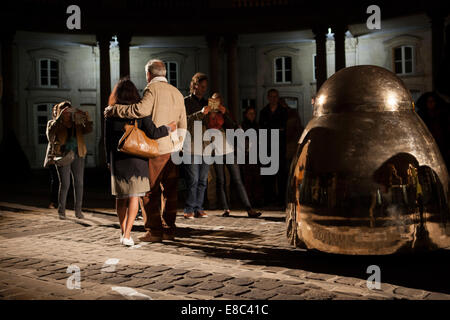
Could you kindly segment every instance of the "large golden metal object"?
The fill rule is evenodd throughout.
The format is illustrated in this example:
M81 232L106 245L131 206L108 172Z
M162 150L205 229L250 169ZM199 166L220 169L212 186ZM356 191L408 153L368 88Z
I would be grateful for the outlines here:
M432 136L414 110L414 103L409 92L399 78L388 70L374 66L357 66L343 69L327 80L320 89L315 100L314 115L301 136L296 156L291 165L288 190L287 220L287 235L292 244L301 248L315 249L330 253L358 255L379 255L450 247L449 176L442 157Z

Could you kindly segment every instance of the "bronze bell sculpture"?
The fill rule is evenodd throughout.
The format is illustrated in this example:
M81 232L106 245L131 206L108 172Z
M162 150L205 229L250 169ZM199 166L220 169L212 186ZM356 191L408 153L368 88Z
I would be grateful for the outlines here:
M297 247L317 250L330 253L358 255L379 255L450 247L449 176L442 157L432 136L414 110L414 103L408 90L397 76L384 68L373 66L356 66L340 70L327 80L320 89L315 100L313 117L301 136L296 156L291 164L288 189L287 222L287 235L291 243Z

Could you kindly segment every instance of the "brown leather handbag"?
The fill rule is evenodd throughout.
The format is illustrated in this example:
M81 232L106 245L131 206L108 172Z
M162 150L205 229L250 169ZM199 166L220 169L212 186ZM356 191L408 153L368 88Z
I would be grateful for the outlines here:
M145 132L138 128L137 121L136 119L134 125L127 124L124 126L125 132L119 141L118 146L118 151L137 156L145 158L153 158L159 156L159 152L158 145L157 141L148 137Z

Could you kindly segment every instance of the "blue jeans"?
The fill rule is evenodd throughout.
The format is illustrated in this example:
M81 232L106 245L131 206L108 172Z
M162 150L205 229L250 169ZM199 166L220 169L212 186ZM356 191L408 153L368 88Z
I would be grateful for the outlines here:
M209 169L209 165L202 160L200 164L194 164L194 160L189 164L185 164L185 169L187 190L187 194L185 207L184 212L187 213L192 213L199 210L203 210L203 205L207 183L208 173Z

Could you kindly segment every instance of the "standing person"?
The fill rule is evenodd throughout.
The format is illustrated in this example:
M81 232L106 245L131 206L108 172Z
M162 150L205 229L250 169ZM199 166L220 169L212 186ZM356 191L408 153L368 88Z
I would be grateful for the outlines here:
M53 209L57 208L58 202L58 197L59 185L57 169L56 165L53 163L49 163L47 166L49 170L50 180L50 202L48 207L49 209Z
M150 189L148 160L140 157L117 151L117 146L124 132L124 125L127 124L133 125L135 120L124 119L120 118L107 118L105 121L105 133L104 135L107 164L111 171L111 183L112 193L116 198L116 208L121 230L121 235L120 242L127 246L133 246L134 242L130 235L139 207L139 198L144 196ZM138 103L141 99L137 89L133 83L127 78L123 78L117 83L112 92L109 99L109 105ZM141 119L137 120L139 128L144 131L149 138L156 139L167 136L169 132L175 130L176 126L174 121L168 125L164 125L157 128L149 115Z
M267 94L269 103L261 110L259 124L261 129L268 129L268 151L270 154L272 149L271 142L271 130L279 130L279 169L276 175L267 175L263 177L264 185L264 197L267 202L266 204L275 204L281 206L285 206L285 195L287 179L287 171L285 158L286 150L286 127L288 115L286 108L283 108L279 103L279 92L275 89L270 89Z
M291 108L286 102L283 98L279 98L279 104L287 110L286 135L286 151L285 156L287 168L289 168L293 158L295 155L298 147L298 143L302 133L304 129L301 123L301 120L296 109Z
M56 165L54 161L50 161L43 167L47 167L49 169L50 183L50 202L48 208L53 209L57 208L58 204L58 203L59 181L57 169ZM55 119L56 117L56 110L55 105L52 109L52 118ZM47 139L50 141L49 137L47 135Z
M174 134L158 139L158 144L160 156L148 160L149 170L150 192L147 193L143 200L144 225L147 232L140 240L146 242L159 242L163 240L173 240L175 236L176 224L177 188L178 168L171 160L171 153L175 151L178 144L183 142L185 136ZM178 129L186 129L186 116L183 97L179 90L167 82L165 64L162 60L152 59L145 65L146 78L148 83L144 91L142 100L138 103L130 104L116 104L105 109L105 116L134 119L150 116L156 127L175 121Z
M206 74L198 72L192 77L190 85L190 94L184 98L187 117L187 125L191 138L191 145L185 145L183 151L190 156L191 163L184 166L187 188L187 193L186 202L184 210L184 219L203 218L208 217L203 208L203 204L205 197L209 167L203 158L203 151L207 144L203 139L203 134L206 128L204 122L205 116L209 113L210 109L208 105L208 100L204 98L207 91L208 81ZM196 139L194 135L194 125L196 121L200 121L202 128L201 132L202 138L197 140L202 141L202 146L199 154L194 153L197 151L194 147L194 142Z
M450 169L450 114L449 105L446 105L444 101L434 92L426 92L417 100L418 115L420 116L431 133L437 144L448 169Z
M236 129L237 125L233 121L230 116L228 110L224 107L222 98L219 93L214 93L212 97L214 99L219 99L220 104L217 112L210 111L206 118L206 121L208 129L216 129L221 131L223 137L222 150L215 149L215 156L222 156L222 164L218 163L214 163L214 167L216 175L216 181L217 193L220 205L224 211L222 216L226 217L230 217L230 209L228 203L225 189L226 185L225 178L225 167L228 169L231 179L235 186L237 194L245 208L249 217L254 218L258 217L262 214L253 209L242 181L239 166L235 155L233 164L226 164L226 155L234 152L233 146L229 145L226 138L225 129Z
M261 177L260 172L260 164L258 163L254 164L246 163L242 167L241 165L242 170L244 183L250 202L254 204L257 207L261 205L263 201L263 186ZM256 120L257 113L255 107L248 107L244 113L244 119L241 124L242 129L245 131L251 129L255 130L258 135L259 126ZM246 159L249 159L249 146L246 142Z
M85 159L87 151L83 135L92 132L93 127L93 123L88 113L72 107L70 101L64 101L54 106L53 119L47 123L47 136L49 140L46 157L44 163L45 166L56 161L57 157L66 155L72 151L74 155L73 159L70 163L60 166L57 162L57 169L59 181L58 210L60 219L65 219L66 202L68 192L70 185L70 177L72 177L74 188L75 204L74 208L76 217L80 219L84 218L82 212L83 186Z

